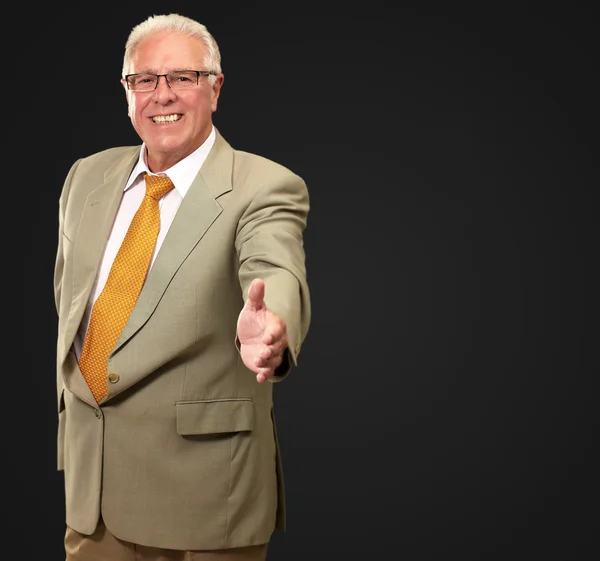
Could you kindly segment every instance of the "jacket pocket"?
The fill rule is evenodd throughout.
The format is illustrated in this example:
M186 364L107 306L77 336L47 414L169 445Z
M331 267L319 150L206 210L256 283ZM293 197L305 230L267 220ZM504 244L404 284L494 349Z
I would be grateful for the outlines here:
M176 402L176 411L177 432L181 435L195 435L232 433L246 431L252 431L254 427L254 405L251 398L226 398L218 399Z

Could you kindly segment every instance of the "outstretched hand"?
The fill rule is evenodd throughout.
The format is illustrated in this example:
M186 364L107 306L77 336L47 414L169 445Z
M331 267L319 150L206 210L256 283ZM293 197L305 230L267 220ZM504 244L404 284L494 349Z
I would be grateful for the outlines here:
M283 355L288 346L288 340L286 326L283 320L268 309L264 301L265 285L263 279L254 279L248 290L248 297L238 318L237 327L237 336L240 343L240 351L243 362L251 370L257 374L256 378L259 383L263 383L274 375L276 368L283 362Z

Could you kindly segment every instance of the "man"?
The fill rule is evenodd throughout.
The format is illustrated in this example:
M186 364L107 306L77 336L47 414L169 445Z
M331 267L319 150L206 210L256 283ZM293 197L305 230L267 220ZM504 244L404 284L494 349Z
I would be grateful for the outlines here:
M224 81L218 46L204 25L176 14L152 16L132 30L125 48L122 79L132 123L142 142L140 146L112 148L74 162L60 195L59 236L54 285L58 315L57 370L59 420L58 461L66 479L66 560L264 560L272 531L285 528L284 489L273 414L272 383L284 379L296 362L311 319L303 242L310 202L304 181L285 167L255 155L234 150L211 123Z

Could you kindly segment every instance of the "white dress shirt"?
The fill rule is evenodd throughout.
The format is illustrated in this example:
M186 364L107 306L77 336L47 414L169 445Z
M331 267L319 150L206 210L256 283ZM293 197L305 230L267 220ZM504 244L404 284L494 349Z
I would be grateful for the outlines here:
M174 188L159 201L160 217L160 228L150 265L151 268L178 209L184 197L214 144L216 136L214 126L210 134L203 144L194 152L164 172L153 174L149 171L146 161L146 146L142 145L138 161L125 185L123 197L110 235L105 250L96 281L89 300L79 329L74 341L74 347L78 360L81 353L94 302L100 294L103 289L109 274L110 268L123 241L130 224L145 195L145 189L144 172L153 175L167 175L174 184Z

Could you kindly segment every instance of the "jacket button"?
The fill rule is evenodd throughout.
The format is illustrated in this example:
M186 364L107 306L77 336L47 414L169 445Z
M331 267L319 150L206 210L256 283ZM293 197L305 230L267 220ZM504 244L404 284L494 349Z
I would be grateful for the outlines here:
M94 411L95 415L98 419L101 418L102 414L100 410L99 409L95 409Z
M108 379L111 383L117 383L119 380L119 376L117 373L113 372L109 374Z

